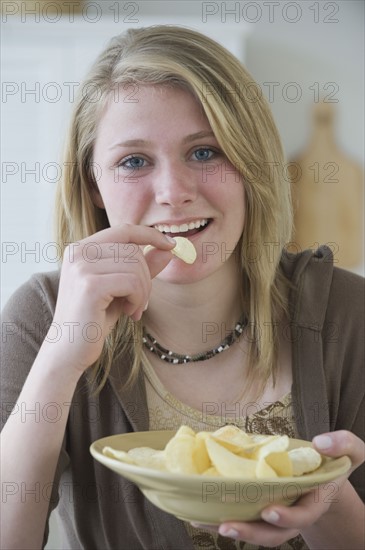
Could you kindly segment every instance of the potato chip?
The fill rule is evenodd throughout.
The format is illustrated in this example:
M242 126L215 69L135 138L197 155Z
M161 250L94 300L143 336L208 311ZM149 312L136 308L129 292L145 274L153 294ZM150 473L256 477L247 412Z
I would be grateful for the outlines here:
M206 445L209 456L213 465L223 477L233 477L256 478L256 471L257 461L240 457L230 451L218 443L212 438L206 440Z
M176 434L167 444L165 450L166 465L168 470L174 473L189 474L195 474L199 473L194 461L193 455L195 448L195 437L188 434L183 434L178 436Z
M254 453L252 457L258 459L264 458L268 455L274 452L282 452L287 450L289 446L289 440L288 436L284 435L285 436L272 436L270 440L260 445Z
M311 472L315 470L321 465L322 459L321 455L314 449L310 447L299 447L288 452L289 457L291 461L293 469L293 476L299 476Z
M160 470L166 470L165 452L156 450L148 447L140 447L129 450L127 454L133 460L136 465L144 467L148 467Z
M196 438L206 440L208 438L212 437L212 432L202 431L196 433Z
M229 450L235 453L237 453L249 447L251 443L249 435L244 432L237 427L232 425L227 425L215 431L212 435L216 441Z
M182 425L177 431L174 437L179 437L182 435L189 435L194 437L196 434L194 430L188 426L184 425Z
M234 439L237 435L242 435L246 436L248 435L239 428L237 426L228 424L220 428L211 434L214 437L223 439L230 440ZM248 442L249 441L249 437L247 437Z
M310 447L301 447L288 451L290 439L286 436L272 435L249 434L232 425L227 425L213 432L202 431L197 433L188 426L182 425L167 444L164 450L157 450L146 447L135 448L126 452L104 447L103 452L106 456L131 464L179 474L198 474L206 476L221 476L231 478L243 478L258 479L299 476L317 469L321 463L321 455Z
M273 468L272 469L268 463L267 463L265 458L261 458L257 463L256 470L255 469L256 477L259 479L263 478L278 477L277 474Z
M173 238L176 242L176 246L171 251L174 255L185 262L185 263L192 264L194 263L197 257L196 249L190 240L184 237L177 236ZM151 250L155 249L155 247L151 245L146 245L143 250L144 255Z
M209 468L211 464L209 455L207 451L206 444L206 440L201 437L195 437L195 447L193 453L193 461L198 472L198 473L202 473Z
M196 249L189 239L183 237L177 236L179 237L173 237L176 242L175 248L171 250L172 254L173 254L182 260L186 263L190 264L194 263L197 257Z
M265 445L276 439L280 438L282 436L276 435L272 435L252 434L248 434L251 441L251 446L254 445L258 447Z
M103 454L111 458L114 458L123 462L125 462L131 464L135 464L135 463L131 457L129 456L127 452L121 450L117 450L107 446L102 449Z
M293 467L291 459L290 461L289 453L285 451L286 452L273 452L266 456L265 459L266 463L280 476L288 477L293 475Z
M268 436L264 436L259 438L253 437L253 434L247 434L250 438L251 442L244 446L237 454L245 458L249 458L254 460L258 460L261 458L263 458L272 451L269 449L275 449L275 445L279 445L277 443L273 443L281 437L281 436L272 435ZM268 445L273 445L273 447L268 447Z

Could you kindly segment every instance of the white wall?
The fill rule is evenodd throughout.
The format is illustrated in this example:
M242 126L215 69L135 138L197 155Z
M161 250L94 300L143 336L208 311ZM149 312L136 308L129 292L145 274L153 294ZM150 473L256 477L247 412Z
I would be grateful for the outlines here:
M310 124L308 113L315 97L313 88L317 81L320 92L325 95L333 93L331 100L338 100L338 140L341 147L363 165L364 161L364 1L341 1L339 2L298 2L302 11L302 18L296 23L289 23L285 21L279 10L275 21L272 25L267 17L258 22L249 38L246 62L251 73L258 82L279 82L279 86L275 89L275 101L271 104L273 112L281 133L287 154L291 157L306 144ZM300 101L294 102L284 99L282 93L285 85L290 82L296 83L303 93ZM319 23L314 23L315 12L309 8L315 4L319 4ZM334 84L325 90L326 83ZM294 87L291 91L293 98ZM327 16L328 22L324 22Z

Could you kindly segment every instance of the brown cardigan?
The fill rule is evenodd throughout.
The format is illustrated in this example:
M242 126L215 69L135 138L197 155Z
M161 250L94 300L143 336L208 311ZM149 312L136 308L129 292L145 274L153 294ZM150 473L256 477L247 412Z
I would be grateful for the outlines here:
M64 548L94 550L135 550L139 549L194 550L182 522L156 508L146 500L135 485L113 473L93 459L89 452L89 446L95 440L108 435L132 431L148 430L149 423L144 384L142 375L133 390L127 392L121 389L126 370L117 361L105 386L98 396L92 396L87 383L87 373L81 378L74 395L50 501L50 511L56 507L63 524ZM364 431L364 278L333 267L331 251L325 246L313 253L309 250L297 255L283 254L281 265L284 272L294 285L290 300L293 377L292 396L298 432L302 438L309 439L322 432L338 429L349 429L362 438ZM2 382L3 424L16 401L42 341L52 321L57 295L59 272L35 275L12 296L3 312L2 327L13 334L2 341ZM352 475L352 482L363 498L365 468L361 467ZM48 535L48 525L44 539L45 545Z

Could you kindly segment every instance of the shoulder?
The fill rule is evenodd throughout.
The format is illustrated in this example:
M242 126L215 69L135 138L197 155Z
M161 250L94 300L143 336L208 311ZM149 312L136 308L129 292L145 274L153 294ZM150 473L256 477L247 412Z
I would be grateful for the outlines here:
M305 346L301 342L301 351L308 361L318 364L319 357L326 377L328 387L343 383L357 395L361 393L357 383L363 375L364 362L365 304L365 279L361 276L333 265L332 251L325 245L314 251L308 250L298 255L291 255L283 260L283 270L291 285L289 303L291 322L301 329L301 334L306 334ZM320 343L321 349L315 349L315 343Z
M58 271L49 273L41 273L34 275L14 292L6 304L2 312L1 319L2 336L1 341L1 393L2 401L8 404L8 409L1 419L1 424L5 423L7 417L16 402L38 352L52 322L58 289Z
M290 283L290 302L291 316L293 321L304 326L322 328L326 318L346 317L351 314L350 324L354 324L355 320L362 322L364 314L364 299L365 279L361 276L341 268L335 266L331 249L324 245L315 251L306 250L298 254L283 254L280 266L286 278Z
M52 272L38 273L31 276L29 280L22 284L10 297L4 307L2 314L3 317L7 317L10 312L14 312L20 310L32 312L38 303L40 307L53 313L57 298L60 272L58 271L50 271Z
M331 302L328 306L339 309L351 307L353 314L364 312L364 301L365 281L364 277L341 268L334 267L331 285Z

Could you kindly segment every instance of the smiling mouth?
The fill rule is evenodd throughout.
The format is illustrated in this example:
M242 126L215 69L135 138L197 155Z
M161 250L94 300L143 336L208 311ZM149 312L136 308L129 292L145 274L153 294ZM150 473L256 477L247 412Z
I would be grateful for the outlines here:
M212 219L205 219L195 220L197 221L182 224L178 225L174 225L158 224L154 226L156 229L165 234L172 237L181 236L186 237L190 237L205 230L210 223Z

